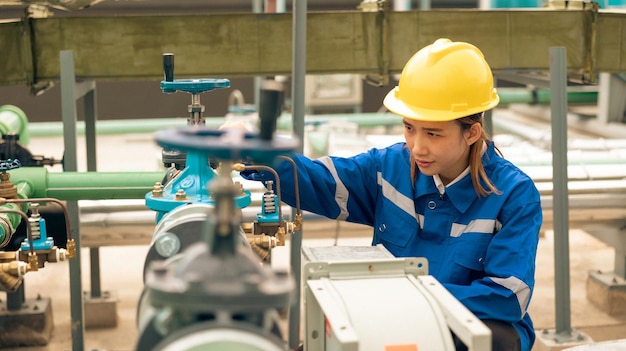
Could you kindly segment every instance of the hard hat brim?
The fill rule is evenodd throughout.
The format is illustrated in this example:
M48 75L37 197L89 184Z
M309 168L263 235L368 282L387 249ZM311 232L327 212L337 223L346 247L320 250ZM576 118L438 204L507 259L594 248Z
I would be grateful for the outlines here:
M406 104L397 97L398 87L396 87L388 92L383 101L383 105L390 111L393 113L408 119L433 122L442 122L449 121L468 116L489 110L497 106L499 102L499 97L494 88L494 97L487 103L473 108L456 111L450 110L435 110L420 108Z

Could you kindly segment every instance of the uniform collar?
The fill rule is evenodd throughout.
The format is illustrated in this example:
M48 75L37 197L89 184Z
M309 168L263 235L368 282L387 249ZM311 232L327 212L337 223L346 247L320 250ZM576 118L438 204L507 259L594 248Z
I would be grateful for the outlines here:
M461 174L445 187L445 193L455 207L462 213L466 211L478 196L474 189L468 167ZM416 197L429 194L443 194L438 190L438 185L444 186L438 176L428 176L418 173L416 184ZM490 143L483 143L483 162L485 166L494 161L490 161L495 155L494 145L491 141Z

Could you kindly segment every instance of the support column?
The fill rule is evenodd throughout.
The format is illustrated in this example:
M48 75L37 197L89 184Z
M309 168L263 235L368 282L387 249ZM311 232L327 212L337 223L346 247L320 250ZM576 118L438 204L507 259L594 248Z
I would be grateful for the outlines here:
M73 52L69 50L60 51L61 75L61 91L64 144L64 171L69 172L76 172L77 168L76 141L77 137L76 124L77 119L75 81L74 63ZM70 224L74 232L71 234L75 241L76 247L76 257L69 260L70 282L70 299L71 319L72 351L80 351L84 350L84 326L83 303L81 268L81 249L79 227L79 210L77 201L73 200L66 203L69 215Z

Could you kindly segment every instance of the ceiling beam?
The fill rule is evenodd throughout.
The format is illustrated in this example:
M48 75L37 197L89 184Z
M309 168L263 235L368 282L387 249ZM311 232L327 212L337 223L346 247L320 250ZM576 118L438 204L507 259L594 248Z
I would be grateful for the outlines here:
M0 85L26 84L31 85L58 80L60 74L59 51L70 50L74 51L75 71L78 79L101 80L160 80L163 76L162 53L175 53L175 78L225 78L243 76L291 75L292 62L292 13L276 14L206 14L93 17L76 17L25 19L0 24ZM420 48L441 37L470 42L481 49L495 73L545 72L549 71L549 48L558 46L567 48L567 65L570 76L585 82L593 82L598 72L626 73L626 14L602 12L597 10L482 10L466 10L392 11L370 12L351 11L331 12L309 12L307 19L307 70L308 74L356 73L379 77L400 72L405 62Z

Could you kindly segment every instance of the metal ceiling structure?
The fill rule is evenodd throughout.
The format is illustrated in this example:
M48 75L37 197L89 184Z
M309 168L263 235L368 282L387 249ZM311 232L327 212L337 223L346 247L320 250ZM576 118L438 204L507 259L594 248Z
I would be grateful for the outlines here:
M77 78L88 80L153 80L162 77L162 53L175 53L177 62L176 77L289 75L292 67L292 14L218 13L196 13L192 14L80 17L25 18L0 22L0 85L15 85L24 84L32 86L59 79L59 51L73 50ZM593 6L582 10L527 9L521 10L437 9L398 12L383 10L373 12L351 11L309 12L307 16L307 74L357 73L380 77L400 72L407 59L420 48L441 37L470 42L481 48L495 73L547 72L549 68L549 47L565 47L567 51L567 70L571 79L583 82L595 82L598 72L626 73L626 13L603 11Z

